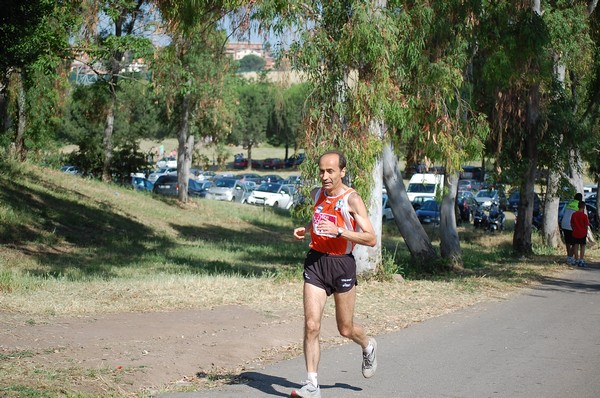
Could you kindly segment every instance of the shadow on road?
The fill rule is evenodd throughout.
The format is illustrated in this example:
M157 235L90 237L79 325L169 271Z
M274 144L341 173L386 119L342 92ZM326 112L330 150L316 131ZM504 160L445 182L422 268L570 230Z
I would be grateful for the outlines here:
M241 379L246 380L246 385L271 396L288 397L292 389L301 388L300 384L291 382L285 378L265 374L256 372L245 372L239 375ZM336 383L333 385L325 385L321 384L320 386L322 390L329 389L345 389L355 391L360 391L363 389L344 383ZM285 392L277 391L276 386L285 389Z
M585 277L578 280L572 280L560 278L547 278L538 286L534 287L534 290L546 291L551 290L568 292L591 293L597 293L600 289L600 283L592 279L586 280ZM600 268L596 265L592 265L587 267L577 269L581 272L592 273L600 272Z

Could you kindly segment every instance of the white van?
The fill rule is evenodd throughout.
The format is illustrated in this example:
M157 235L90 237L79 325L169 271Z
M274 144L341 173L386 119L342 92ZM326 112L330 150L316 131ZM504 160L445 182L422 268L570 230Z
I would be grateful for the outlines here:
M444 176L441 174L414 174L410 180L406 190L408 197L411 202L412 202L416 196L430 197L435 200L436 195L442 191L444 182Z

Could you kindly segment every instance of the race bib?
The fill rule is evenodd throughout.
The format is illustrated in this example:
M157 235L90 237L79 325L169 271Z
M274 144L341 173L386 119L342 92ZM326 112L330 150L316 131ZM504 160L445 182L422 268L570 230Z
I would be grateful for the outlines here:
M325 219L330 221L337 225L337 216L332 214L322 213L315 213L313 217L313 231L316 235L335 238L337 236L335 235L325 233L321 233L318 229L317 226L321 220Z

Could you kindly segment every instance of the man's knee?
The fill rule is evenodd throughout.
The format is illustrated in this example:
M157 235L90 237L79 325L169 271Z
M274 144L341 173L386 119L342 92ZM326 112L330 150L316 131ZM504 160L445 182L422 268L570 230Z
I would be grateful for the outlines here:
M321 323L317 320L307 319L305 322L305 332L307 336L312 336L319 335L320 331Z
M340 324L342 325L338 325L338 330L341 336L348 338L352 338L354 332L354 328L353 324Z

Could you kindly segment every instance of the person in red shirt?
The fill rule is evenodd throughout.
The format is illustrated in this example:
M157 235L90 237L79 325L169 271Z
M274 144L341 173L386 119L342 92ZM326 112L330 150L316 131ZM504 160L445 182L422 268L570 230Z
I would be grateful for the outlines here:
M352 340L361 346L363 351L362 372L364 377L369 378L373 376L377 367L376 354L377 344L374 338L368 336L362 326L353 321L356 296L356 264L352 251L356 244L371 246L376 245L376 235L367 213L367 208L358 193L343 183L346 172L346 158L340 151L329 151L320 156L318 163L322 187L313 189L311 194L314 204L312 220L303 227L294 228L293 236L300 241L309 233L311 237L310 249L304 261L304 353L307 372L307 380L303 387L292 391L291 397L320 398L321 394L317 378L317 373L320 357L320 345L319 340L322 317L328 296L334 295L337 327L340 334Z
M579 201L578 211L572 214L571 219L571 223L574 246L573 252L575 259L575 265L582 267L586 266L584 258L586 246L586 241L589 223L589 220L585 210L586 205L584 201Z

